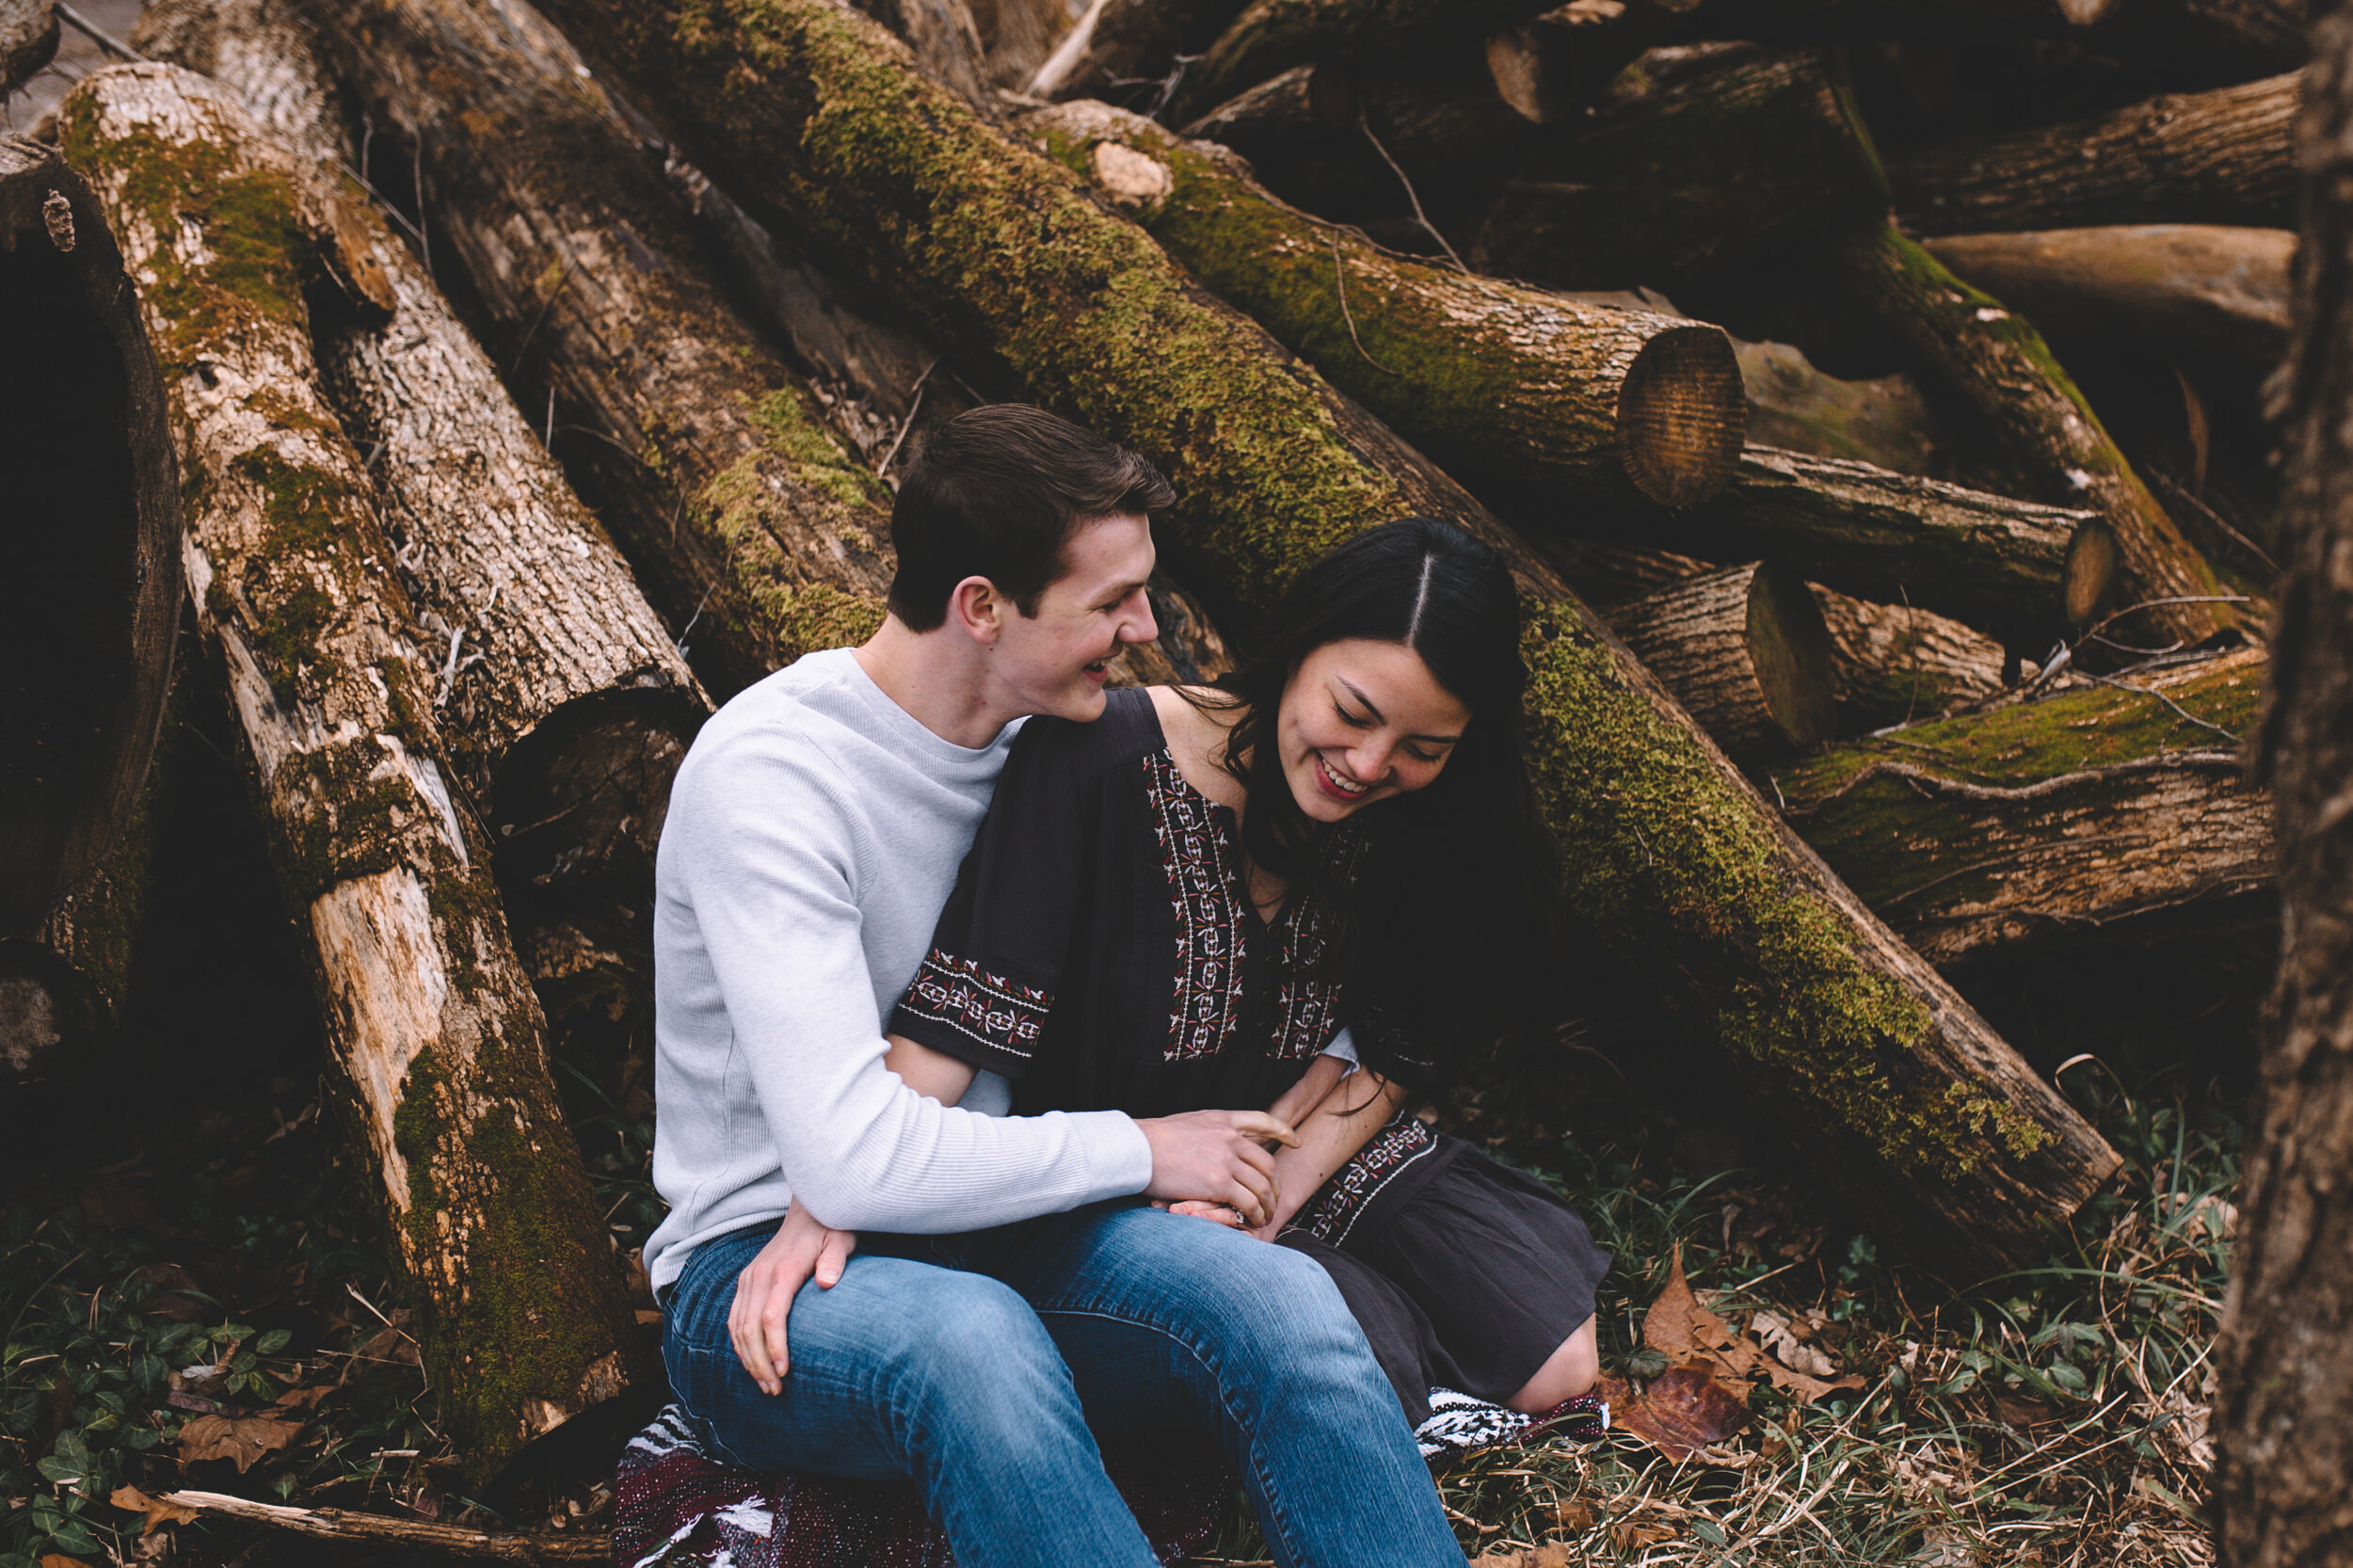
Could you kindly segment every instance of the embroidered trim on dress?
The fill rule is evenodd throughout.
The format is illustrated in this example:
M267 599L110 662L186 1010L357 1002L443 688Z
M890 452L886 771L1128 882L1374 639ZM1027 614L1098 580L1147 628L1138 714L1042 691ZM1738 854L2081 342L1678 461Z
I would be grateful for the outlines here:
M1311 1202L1284 1230L1302 1230L1332 1245L1341 1245L1383 1190L1410 1165L1435 1153L1439 1144L1429 1128L1410 1112L1401 1112L1323 1187Z
M1143 759L1145 784L1176 917L1176 962L1165 1060L1176 1061L1216 1055L1240 1025L1242 996L1241 911L1225 871L1231 849L1229 831L1209 801L1184 780L1171 755L1164 749Z
M1283 977L1275 999L1275 1018L1269 1039L1269 1054L1276 1060L1304 1059L1324 1048L1340 1026L1341 989L1337 981L1321 972L1330 956L1324 912L1320 902L1302 898L1284 916L1280 932L1281 947L1276 965Z
M961 958L936 948L927 955L900 1007L914 1016L945 1026L986 1047L1025 1059L1031 1058L1053 1001L1050 990L1024 985L982 968L976 961Z

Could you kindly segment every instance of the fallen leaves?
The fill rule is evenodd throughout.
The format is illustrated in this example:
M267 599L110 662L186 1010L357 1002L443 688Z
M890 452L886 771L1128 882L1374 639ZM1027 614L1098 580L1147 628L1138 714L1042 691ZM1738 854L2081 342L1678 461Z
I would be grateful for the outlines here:
M152 1497L136 1486L127 1484L115 1489L108 1500L114 1508L144 1514L143 1534L151 1532L162 1525L194 1522L199 1516L198 1512L164 1498Z
M1703 1361L1728 1377L1750 1380L1762 1376L1802 1403L1811 1403L1834 1390L1863 1388L1861 1377L1828 1378L1836 1369L1826 1355L1800 1339L1798 1326L1791 1320L1768 1312L1758 1312L1751 1321L1775 1336L1767 1342L1792 1346L1803 1352L1808 1370L1794 1368L1737 1332L1697 1300L1685 1276L1678 1247L1668 1285L1645 1316L1641 1333L1645 1344L1687 1365Z
M1735 1434L1746 1425L1749 1417L1744 1396L1717 1379L1707 1363L1696 1361L1689 1365L1673 1367L1651 1380L1640 1395L1620 1380L1606 1377L1595 1388L1611 1406L1611 1425L1655 1446L1671 1461L1680 1463Z
M288 1448L302 1430L302 1422L281 1419L266 1414L246 1416L208 1415L192 1417L181 1430L178 1445L182 1466L199 1462L224 1459L232 1461L240 1474L269 1452Z
M1472 1568L1569 1568L1573 1560L1567 1546L1557 1542L1530 1547L1500 1547L1491 1550L1473 1561Z

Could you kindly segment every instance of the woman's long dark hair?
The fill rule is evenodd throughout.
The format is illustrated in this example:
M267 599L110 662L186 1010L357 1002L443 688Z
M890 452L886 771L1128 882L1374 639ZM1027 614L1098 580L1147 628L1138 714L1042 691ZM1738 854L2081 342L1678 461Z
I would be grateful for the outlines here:
M1241 834L1250 858L1340 915L1334 960L1350 984L1442 1063L1510 1031L1545 1024L1558 888L1553 846L1538 817L1523 755L1521 704L1527 684L1516 588L1500 556L1458 527L1411 517L1356 535L1304 571L1280 598L1241 664L1204 705L1235 712L1222 763L1246 791ZM1350 638L1398 643L1416 650L1439 683L1473 714L1438 777L1422 790L1372 804L1353 817L1368 841L1356 875L1344 875L1328 852L1331 830L1308 818L1292 795L1276 743L1279 702L1293 673L1315 648Z

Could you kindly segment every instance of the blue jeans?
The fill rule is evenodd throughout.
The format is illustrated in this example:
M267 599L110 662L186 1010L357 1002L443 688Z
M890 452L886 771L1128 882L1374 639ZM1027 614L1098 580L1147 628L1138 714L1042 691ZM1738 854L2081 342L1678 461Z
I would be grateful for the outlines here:
M852 1479L912 1478L965 1568L1149 1568L1157 1560L1103 1466L1089 1422L1108 1431L1190 1422L1216 1433L1243 1479L1276 1561L1286 1567L1462 1568L1463 1560L1395 1397L1328 1275L1311 1259L1206 1222L1117 1202L959 1237L868 1237L835 1288L803 1288L788 1317L790 1368L782 1396L762 1395L738 1362L726 1330L736 1277L775 1232L766 1225L698 1246L666 1297L664 1350L675 1393L723 1457L751 1469L802 1469Z

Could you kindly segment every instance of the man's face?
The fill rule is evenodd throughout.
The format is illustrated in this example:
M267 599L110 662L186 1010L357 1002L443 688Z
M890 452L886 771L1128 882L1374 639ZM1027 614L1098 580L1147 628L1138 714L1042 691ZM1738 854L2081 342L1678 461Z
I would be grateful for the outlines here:
M1156 558L1147 518L1116 514L1082 524L1064 548L1064 571L1043 591L1033 616L1024 616L1010 603L1003 604L999 635L989 656L995 679L1019 712L1052 715L1085 722L1101 716L1110 662L1128 645L1154 641L1159 633L1144 590Z

